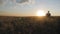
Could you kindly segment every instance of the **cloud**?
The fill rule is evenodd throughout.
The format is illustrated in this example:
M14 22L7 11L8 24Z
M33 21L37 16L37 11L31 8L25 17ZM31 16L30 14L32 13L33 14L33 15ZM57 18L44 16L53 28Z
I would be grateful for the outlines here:
M3 4L3 2L4 1L0 0L0 4Z
M1 6L4 7L8 8L6 7L11 8L9 7L16 8L22 6L23 7L27 5L34 4L35 2L35 0L0 0L0 8Z
M9 8L14 9L24 7L28 5L34 4L35 2L35 0L9 0L14 3L11 5L14 5Z
M4 1L0 0L0 5L4 4L3 3L3 2Z
M29 2L29 0L16 0L17 3L20 3Z
M25 4L34 3L34 0L0 0L0 5L5 5L9 2L10 2L21 5L21 4Z
M15 2L17 0L10 0L11 2Z
M7 0L0 0L0 6L6 5L5 4L9 1Z
M34 0L15 0L15 3L18 5L30 4L34 3Z

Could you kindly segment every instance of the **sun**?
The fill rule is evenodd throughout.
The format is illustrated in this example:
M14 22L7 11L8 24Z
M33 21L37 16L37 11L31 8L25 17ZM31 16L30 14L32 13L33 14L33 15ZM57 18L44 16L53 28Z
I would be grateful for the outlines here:
M44 10L38 10L37 12L37 16L45 16L45 14Z

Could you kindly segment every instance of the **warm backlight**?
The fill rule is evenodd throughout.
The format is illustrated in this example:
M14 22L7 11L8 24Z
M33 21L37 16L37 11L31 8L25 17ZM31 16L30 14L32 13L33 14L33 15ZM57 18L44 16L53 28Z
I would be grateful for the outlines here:
M42 10L38 10L37 12L37 16L45 16L45 12Z

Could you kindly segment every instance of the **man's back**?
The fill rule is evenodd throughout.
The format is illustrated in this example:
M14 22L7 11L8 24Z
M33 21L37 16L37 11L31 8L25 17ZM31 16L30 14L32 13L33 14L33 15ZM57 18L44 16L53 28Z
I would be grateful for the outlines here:
M48 17L52 16L51 15L49 11L48 12L46 15Z

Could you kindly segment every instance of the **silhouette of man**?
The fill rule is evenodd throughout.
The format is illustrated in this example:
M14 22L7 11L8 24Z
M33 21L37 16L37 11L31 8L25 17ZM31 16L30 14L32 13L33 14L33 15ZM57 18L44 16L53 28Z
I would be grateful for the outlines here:
M48 12L46 15L48 17L52 16L51 15L49 11Z

